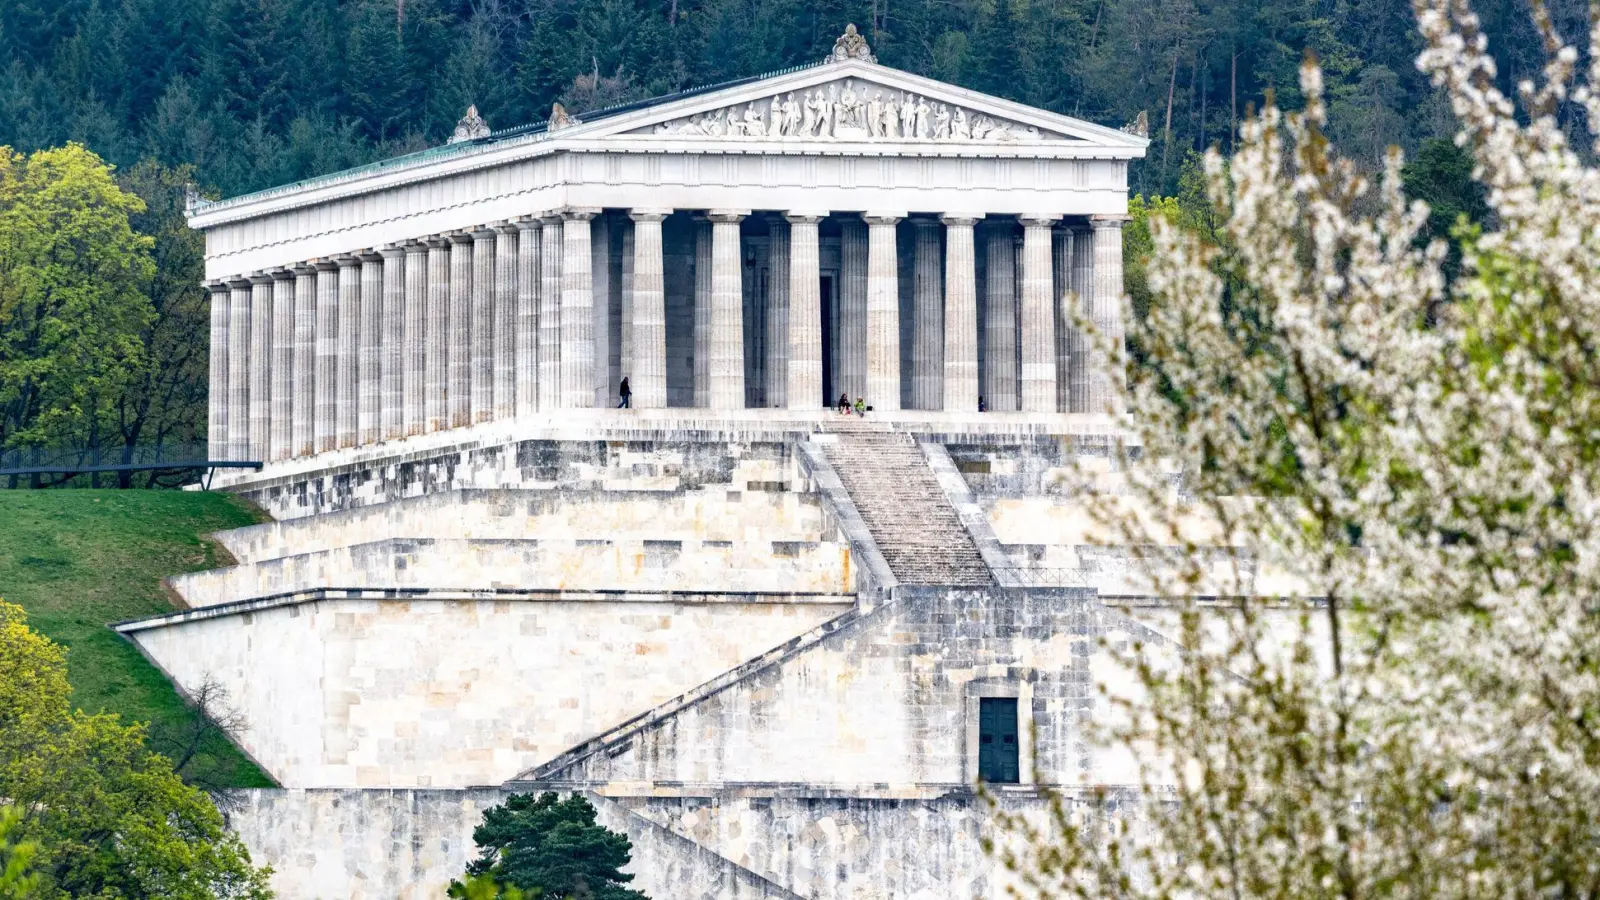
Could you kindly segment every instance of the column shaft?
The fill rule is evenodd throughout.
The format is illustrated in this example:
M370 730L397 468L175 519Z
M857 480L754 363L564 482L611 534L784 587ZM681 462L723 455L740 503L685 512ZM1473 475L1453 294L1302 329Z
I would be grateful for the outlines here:
M228 341L228 405L229 439L228 458L234 460L251 460L249 359L251 350L251 319L250 315L251 285L248 280L230 282Z
M270 441L273 335L273 279L269 276L252 276L250 300L250 334L248 367L250 432L249 437L249 459L265 461L270 459Z
M592 265L592 221L596 214L595 210L568 210L564 213L561 322L561 367L562 407L567 408L591 408L595 407L595 326Z
M1058 227L1052 233L1052 273L1054 281L1053 291L1055 302L1057 396L1056 407L1059 412L1071 412L1070 367L1072 339L1074 324L1071 302L1073 295L1073 286L1071 282L1073 234L1067 228Z
M587 406L599 408L612 408L618 403L615 395L621 373L613 373L612 364L616 355L612 340L612 282L611 259L613 231L611 218L603 214L597 214L590 224L590 274L592 305L591 312L593 323L591 337L594 370L590 380L591 396Z
M451 246L449 241L441 236L428 239L428 266L425 334L427 341L424 357L424 386L423 413L427 433L449 428L449 379L451 327L450 317L451 295Z
M331 261L317 262L317 302L314 425L315 452L320 453L337 449L338 372L340 310L340 268Z
M877 411L901 409L901 379L898 262L896 244L896 216L869 216L865 218L868 225L867 383L866 400Z
M847 217L841 223L841 264L839 281L838 370L836 377L841 391L853 399L867 394L868 237L866 224Z
M1072 275L1074 314L1082 321L1092 321L1090 310L1092 273L1094 259L1092 233L1082 228L1072 231ZM1070 411L1076 413L1090 412L1090 336L1081 328L1074 328L1069 334L1069 385Z
M402 343L402 429L405 436L422 434L427 428L426 407L426 357L428 342L429 249L426 243L413 241L405 246L404 306L405 310Z
M710 404L710 336L712 285L712 222L697 218L695 234L695 268L693 333L694 337L693 361L694 369L694 407L707 408Z
M358 356L357 447L377 443L381 436L381 347L384 327L383 306L384 282L382 257L375 253L362 254L360 304L360 335L358 343Z
M515 355L516 411L517 416L531 415L538 410L539 353L539 299L542 286L541 261L542 229L538 221L518 222L517 318Z
M981 391L990 411L1016 411L1018 407L1016 372L1017 362L1015 252L1012 228L1008 220L990 226L986 231L985 358Z
M404 371L403 365L406 324L409 313L406 290L408 273L406 251L398 246L382 250L382 287L383 299L380 347L379 423L381 440L394 440L405 436Z
M740 251L740 222L745 213L713 211L710 216L712 223L712 273L710 323L709 404L711 409L738 409L745 407L743 339L743 290Z
M620 377L630 377L635 367L633 353L635 246L635 220L630 219L616 223L621 232L620 287L620 330L619 335ZM634 406L638 405L638 387L635 379L629 382L635 395Z
M496 342L496 294L495 275L496 271L495 232L486 229L473 232L473 269L471 294L472 320L469 357L470 361L470 420L475 423L490 421L494 407L494 377Z
M564 220L559 216L544 217L541 235L541 292L539 300L539 373L538 377L539 409L547 411L561 407L561 310L563 289L562 270L564 255Z
M361 262L352 256L338 259L339 275L337 378L335 428L337 444L340 449L356 446L358 435L359 369L359 342L361 327Z
M1023 253L1020 308L1021 316L1021 409L1030 412L1053 412L1056 408L1056 363L1054 295L1052 274L1051 229L1054 218L1024 218Z
M788 286L787 380L785 398L789 409L816 409L823 406L820 270L818 227L821 216L790 215Z
M943 374L944 302L941 270L939 224L931 220L918 219L915 224L913 306L912 406L916 409L934 410L943 409Z
M976 262L974 239L974 218L948 217L943 220L946 226L945 255L945 322L942 408L949 411L971 412L977 410L979 397Z
M769 225L768 299L766 313L766 336L765 397L768 408L781 408L786 406L791 306L790 276L791 230L788 221L773 219Z
M493 419L508 419L516 414L516 351L518 328L518 232L515 226L508 225L496 228L494 271L494 306L495 312L493 378Z
M292 271L283 270L273 273L272 296L272 350L269 453L268 460L282 460L290 458L293 449L292 438L295 380L295 276Z
M631 214L633 223L631 244L632 258L629 268L631 275L631 326L628 331L632 344L629 354L631 369L629 376L634 405L640 408L664 408L666 404L666 332L662 230L663 211L636 211Z
M208 390L208 459L219 460L227 458L229 449L228 420L229 397L228 392L229 290L226 284L214 283L207 286L210 309L210 328Z
M317 331L318 281L316 269L310 265L295 266L293 397L291 436L291 455L297 457L308 456L315 452L315 416L317 397Z
M1122 314L1123 277L1122 217L1107 217L1092 218L1093 240L1093 302L1091 314L1098 334L1092 346L1091 379L1089 411L1117 414L1122 411L1125 374L1122 364L1124 333Z
M472 331L473 246L471 235L462 233L448 235L451 243L450 258L449 352L447 398L449 428L469 426L472 416L472 360L471 353Z

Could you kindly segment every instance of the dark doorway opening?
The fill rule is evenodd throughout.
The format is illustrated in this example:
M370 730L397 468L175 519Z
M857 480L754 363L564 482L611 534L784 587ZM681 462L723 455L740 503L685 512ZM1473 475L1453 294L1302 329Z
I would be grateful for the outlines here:
M978 766L980 778L987 783L1000 784L1017 784L1020 780L1017 703L1016 698L980 698L979 713L979 753Z
M832 276L824 275L820 281L820 315L822 379L822 404L826 407L833 405L837 401L834 394L833 353L834 334L830 323L836 319L833 309L835 280Z

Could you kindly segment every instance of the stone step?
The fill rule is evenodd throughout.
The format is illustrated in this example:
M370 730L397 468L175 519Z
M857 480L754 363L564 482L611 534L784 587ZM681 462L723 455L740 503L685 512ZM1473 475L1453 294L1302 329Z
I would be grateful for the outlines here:
M838 441L824 445L824 451L895 576L904 584L974 586L991 584L992 576L917 445L907 434L890 431L886 425L841 416L838 422L824 424L824 430L838 433Z

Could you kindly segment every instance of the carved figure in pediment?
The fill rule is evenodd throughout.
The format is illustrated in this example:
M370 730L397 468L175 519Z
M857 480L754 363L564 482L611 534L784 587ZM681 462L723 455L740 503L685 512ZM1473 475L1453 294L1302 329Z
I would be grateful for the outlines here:
M833 116L836 100L830 97L819 88L818 92L819 104L818 119L819 117L818 135L822 137L831 137L833 133Z
M822 98L821 91L817 90L811 93L805 94L803 114L802 135L807 137L814 136L817 132L821 107L827 102Z
M784 122L784 111L781 96L773 96L769 102L766 130L767 137L776 137L781 136Z
M903 96L902 103L900 109L900 137L904 139L911 139L915 133L916 104L914 95L907 94Z
M931 135L931 109L925 97L919 99L916 112L915 136L920 139L928 139Z
M897 135L898 129L900 107L892 94L883 102L880 112L880 118L878 128L878 136L891 139Z
M995 125L994 121L987 116L983 115L978 115L972 124L971 135L974 140L982 140L986 138L993 129Z
M881 123L883 108L882 91L875 91L865 105L865 124L869 137L876 138L882 136Z
M847 79L843 90L834 106L834 124L836 130L841 127L849 128L854 127L859 127L860 101L854 89L852 80Z
M782 132L785 136L798 136L801 132L803 113L801 104L795 98L791 91L784 102L784 124Z
M965 112L961 107L956 107L951 117L951 131L952 137L958 140L969 140L972 136L969 123Z
M762 112L756 103L751 102L746 108L743 119L743 132L750 136L762 136L765 132L765 126Z
M950 135L950 127L951 115L948 105L941 103L935 107L933 119L933 138L939 140L948 139Z

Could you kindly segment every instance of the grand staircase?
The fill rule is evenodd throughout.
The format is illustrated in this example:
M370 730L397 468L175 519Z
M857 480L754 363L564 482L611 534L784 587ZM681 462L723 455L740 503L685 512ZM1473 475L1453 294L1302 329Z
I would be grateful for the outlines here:
M910 436L860 419L841 417L823 429L839 436L836 443L824 444L824 452L868 528L891 571L903 585L988 586L994 582L973 541L937 481L922 452Z

